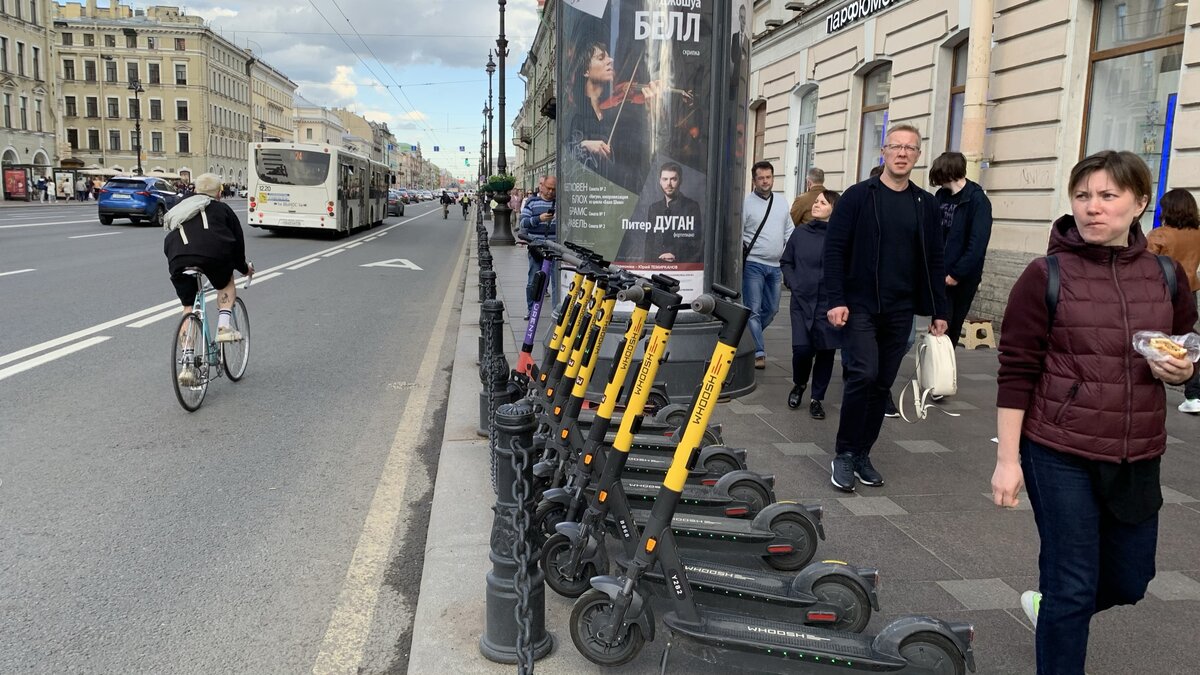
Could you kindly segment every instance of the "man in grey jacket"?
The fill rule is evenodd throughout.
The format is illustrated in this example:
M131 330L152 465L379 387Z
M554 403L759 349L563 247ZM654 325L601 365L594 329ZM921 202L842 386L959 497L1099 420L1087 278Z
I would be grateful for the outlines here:
M764 369L766 364L763 331L770 325L779 308L781 279L780 259L794 228L787 205L782 198L776 199L772 191L774 178L773 164L760 160L752 166L753 191L745 198L742 211L743 225L742 239L744 252L748 249L743 267L742 294L745 302L751 311L749 326L755 345L755 369Z

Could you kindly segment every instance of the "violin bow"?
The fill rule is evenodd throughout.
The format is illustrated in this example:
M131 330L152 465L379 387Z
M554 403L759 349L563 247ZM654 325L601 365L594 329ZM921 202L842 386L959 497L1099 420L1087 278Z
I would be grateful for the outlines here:
M636 74L640 66L641 61L644 57L644 51L636 63L629 81L631 85L626 88L611 128L607 143L611 147L612 141L615 131L617 125L633 84L636 80Z

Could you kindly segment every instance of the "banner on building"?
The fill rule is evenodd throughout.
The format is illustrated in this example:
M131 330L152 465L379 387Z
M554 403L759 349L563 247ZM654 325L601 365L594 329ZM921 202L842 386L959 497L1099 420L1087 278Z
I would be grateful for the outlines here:
M25 169L5 169L3 173L4 175L4 191L7 197L13 199L22 199L27 198L28 194L27 181L27 175Z
M704 208L715 185L711 179L710 144L713 116L714 49L713 20L716 10L728 11L728 4L710 0L569 0L560 5L557 116L559 152L558 218L560 237L590 247L624 268L645 275L662 272L680 280L685 300L701 293L705 280L705 238L711 236L716 223L706 222L713 212Z

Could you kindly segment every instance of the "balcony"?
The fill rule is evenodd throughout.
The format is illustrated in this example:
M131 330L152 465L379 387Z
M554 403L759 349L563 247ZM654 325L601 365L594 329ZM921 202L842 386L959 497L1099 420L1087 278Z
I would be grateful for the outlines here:
M527 144L532 142L533 134L533 129L529 126L519 126L517 137L522 144Z

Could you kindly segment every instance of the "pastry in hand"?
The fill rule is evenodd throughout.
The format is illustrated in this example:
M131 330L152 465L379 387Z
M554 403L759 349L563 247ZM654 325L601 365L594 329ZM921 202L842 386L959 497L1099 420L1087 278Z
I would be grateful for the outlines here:
M1155 337L1150 340L1150 346L1160 352L1174 358L1185 358L1188 352L1186 348L1165 337Z

